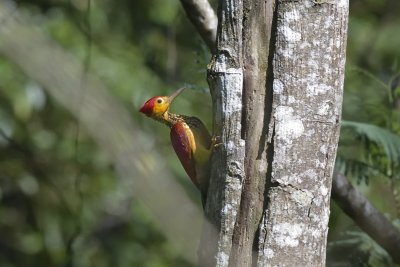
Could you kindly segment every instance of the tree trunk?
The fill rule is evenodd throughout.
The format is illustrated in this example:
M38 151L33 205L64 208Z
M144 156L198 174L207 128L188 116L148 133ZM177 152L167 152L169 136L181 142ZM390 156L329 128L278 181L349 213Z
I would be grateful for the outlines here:
M324 266L329 215L329 205L332 176L339 134L343 85L348 12L348 0L294 1L229 0L220 2L216 52L208 68L208 77L214 105L214 133L219 136L222 144L214 153L211 179L206 208L206 216L215 228L205 226L200 249L200 266Z

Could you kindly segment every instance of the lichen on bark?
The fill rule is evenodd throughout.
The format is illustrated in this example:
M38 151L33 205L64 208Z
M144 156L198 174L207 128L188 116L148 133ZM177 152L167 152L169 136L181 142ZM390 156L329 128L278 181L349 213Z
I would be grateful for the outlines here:
M278 1L276 13L276 40L273 61L273 112L270 127L274 133L273 139L274 149L270 187L267 193L267 204L260 230L259 255L259 266L325 266L326 242L328 226L331 181L339 134L339 126L341 115L348 10L348 6L344 1L326 4L315 4L310 1L283 1Z

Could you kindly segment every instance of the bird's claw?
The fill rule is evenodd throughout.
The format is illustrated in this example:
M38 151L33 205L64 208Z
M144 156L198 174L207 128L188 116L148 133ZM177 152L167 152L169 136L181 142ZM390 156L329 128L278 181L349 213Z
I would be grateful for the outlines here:
M219 148L222 144L222 143L219 136L213 136L211 139L211 149L213 150Z

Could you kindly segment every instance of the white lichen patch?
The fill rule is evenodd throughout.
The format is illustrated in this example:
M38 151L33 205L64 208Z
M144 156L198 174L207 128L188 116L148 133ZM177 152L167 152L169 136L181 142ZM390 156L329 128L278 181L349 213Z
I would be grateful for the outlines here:
M299 174L296 179L297 183L301 183L304 180L308 182L312 182L313 183L318 180L318 176L314 169L309 169Z
M231 73L226 73L226 77L224 81L225 83L225 87L228 88L227 92L226 99L224 100L226 104L222 106L222 112L228 117L236 113L240 113L242 108L242 103L241 99L242 99L243 74L244 73L240 72L236 69L234 69L238 71L239 72Z
M317 70L319 66L319 62L318 61L311 58L307 60L307 65L310 69Z
M274 254L273 250L269 248L265 248L263 252L265 257L268 259L269 259L273 258Z
M218 252L217 256L216 254L217 266L228 266L229 262L229 256L224 252Z
M318 196L313 199L313 203L315 206L319 206L323 204L324 203L324 199L320 196Z
M311 47L311 44L308 42L302 42L299 47L301 48L299 49L307 49Z
M325 211L327 212L323 212L321 217L320 224L322 226L325 228L329 227L328 226L329 218L329 210L329 209Z
M300 19L300 15L298 10L297 9L293 9L289 11L287 11L285 12L283 16L284 16L286 21L291 22L295 22L299 20Z
M233 192L237 192L241 190L242 188L242 184L240 179L238 179L235 177L228 176L227 179L227 188ZM232 204L237 204L234 202L232 202Z
M275 225L273 231L275 235L275 240L278 246L283 247L289 246L290 247L294 247L298 246L299 242L298 238L303 234L303 230L304 226L303 224L292 224L285 222Z
M330 107L329 103L323 103L323 104L319 106L317 113L319 115L324 116L329 115L329 111L331 110L331 105Z
M297 203L302 206L307 206L310 204L313 197L313 195L307 190L297 190L291 194L291 198Z
M315 0L311 0L307 1L304 1L304 4L306 8L309 8L314 6L315 4Z
M277 177L276 176L275 181L279 183L279 184L284 186L293 185L297 185L301 183L302 183L301 175L283 175L285 176Z
M297 100L292 96L288 96L287 100L288 104L292 104L297 102Z
M313 229L309 231L312 237L315 238L319 238L322 234L321 230L317 229Z
M332 86L322 83L320 84L316 83L312 83L315 81L316 77L309 77L309 80L310 82L306 89L306 93L307 97L318 95L325 94L331 90L333 90Z
M283 26L278 28L278 32L281 32L285 40L289 43L293 43L297 42L301 40L301 33L297 32L293 30L288 26L287 25L283 25Z
M324 58L326 62L331 62L331 61L336 59L336 58L333 54L333 56L329 53L327 53L322 56L323 58L323 60Z
M305 77L300 78L299 81L300 82L306 85L310 85L315 86L319 84L316 84L316 82L318 79L319 78L316 71L312 71L312 72L307 73L303 76ZM308 89L308 87L305 88Z
M326 154L327 152L327 147L324 143L320 148L320 152L323 154Z
M326 63L324 64L323 65L323 69L325 73L327 73L331 72L332 68L331 64Z
M318 39L314 39L312 40L311 41L312 45L315 47L321 47L321 41Z
M228 141L228 142L226 146L226 150L228 151L231 151L235 149L235 147L236 147L234 142L232 140Z
M277 182L282 185L288 185L290 182L290 177L288 176L281 176L280 178L276 178L276 182Z
M338 37L335 42L335 47L338 48L341 46L341 41Z
M324 169L326 164L325 160L322 161L322 162L318 159L315 160L315 165L317 168L321 168Z
M314 135L315 134L315 130L313 129L309 129L311 130L306 131L305 135L306 137L310 137Z
M259 173L263 173L266 172L268 167L267 164L258 164L258 171Z
M297 115L294 114L294 108L287 106L278 106L275 111L274 115L276 123L276 135L278 139L288 144L292 143L293 139L299 138L304 132L304 127L302 122Z
M273 84L273 93L276 94L282 94L283 92L284 86L282 82L278 79L274 79Z
M239 141L239 147L245 147L245 140L241 139Z
M343 8L348 6L349 4L349 0L338 0L338 6Z
M331 16L327 16L325 19L324 26L326 28L332 27L332 25L334 22L334 21Z
M230 214L230 213L233 208L234 207L230 204L228 203L223 207L222 211L222 215L225 215Z
M322 196L326 196L327 195L329 191L327 187L325 185L321 185L320 190Z
M277 54L282 56L283 57L288 58L292 58L294 54L293 53L293 49L289 48L285 48L282 46L277 48Z

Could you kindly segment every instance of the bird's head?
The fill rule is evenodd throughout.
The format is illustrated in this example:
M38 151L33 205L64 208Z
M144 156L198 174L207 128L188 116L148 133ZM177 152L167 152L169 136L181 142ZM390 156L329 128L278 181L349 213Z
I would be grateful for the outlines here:
M151 98L143 104L139 111L149 117L157 119L158 118L162 118L167 111L168 111L170 106L173 101L185 88L181 88L176 91L170 96L156 96Z

